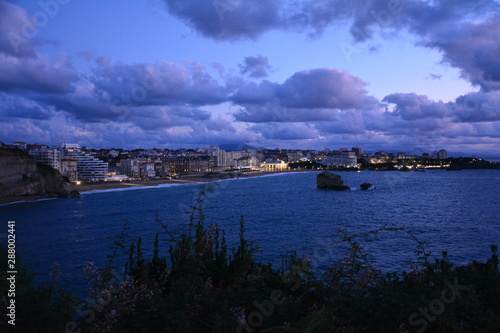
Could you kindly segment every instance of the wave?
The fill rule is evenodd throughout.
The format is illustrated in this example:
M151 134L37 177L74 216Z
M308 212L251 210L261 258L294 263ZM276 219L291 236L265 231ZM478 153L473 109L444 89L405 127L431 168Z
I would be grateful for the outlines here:
M252 176L243 176L239 177L231 178L216 180L214 181L219 181L238 180L243 180L250 179L267 177L280 176L294 174L300 173L298 172L278 172L276 173L267 174Z
M6 203L0 204L0 207L3 206L15 204L26 203L36 202L43 201L58 199L59 198L53 197L55 198L44 198L33 200L23 200Z
M359 187L350 187L350 189L348 190L355 191L359 191L363 190ZM372 185L372 187L371 185L368 189L367 187L367 190L375 190L376 188L376 187Z
M132 186L120 188L114 188L99 190L93 190L81 192L81 196L92 194L102 193L113 192L118 192L134 190L141 190L154 189L170 187L186 185L191 185L198 184L200 183L180 183L176 184L169 183L165 184L161 184L148 186Z

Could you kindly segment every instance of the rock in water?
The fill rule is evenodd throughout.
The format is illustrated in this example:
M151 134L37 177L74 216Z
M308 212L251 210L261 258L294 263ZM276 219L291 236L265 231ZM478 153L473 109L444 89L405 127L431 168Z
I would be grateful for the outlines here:
M325 171L317 175L317 186L318 188L322 188L331 189L339 191L349 190L350 188L349 187L344 185L341 176L332 173L328 171Z
M69 197L72 198L81 198L80 192L76 190L72 190L69 194Z
M371 186L372 188L372 184L368 183L364 183L360 185L360 188L363 190L368 190Z

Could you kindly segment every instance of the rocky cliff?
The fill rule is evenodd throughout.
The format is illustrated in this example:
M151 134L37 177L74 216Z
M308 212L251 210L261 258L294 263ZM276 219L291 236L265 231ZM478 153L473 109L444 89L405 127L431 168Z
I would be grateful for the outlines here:
M17 149L12 149L0 148L0 197L9 197L33 195L42 196L55 194L63 189L64 181L59 171L49 166L36 163L34 159L26 153Z

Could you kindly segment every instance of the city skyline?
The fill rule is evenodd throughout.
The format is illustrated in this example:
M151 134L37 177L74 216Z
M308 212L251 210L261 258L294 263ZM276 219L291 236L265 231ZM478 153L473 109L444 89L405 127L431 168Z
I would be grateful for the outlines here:
M222 0L209 1L87 2L49 0L37 1L0 1L0 54L0 106L0 142L22 141L50 145L54 142L72 142L96 148L193 148L211 145L245 144L256 147L321 150L328 147L361 146L370 151L382 148L389 151L430 152L442 149L485 157L500 156L500 58L500 6L498 1L434 1L400 0L355 2L346 0L330 2L304 0L276 1Z
M51 150L59 150L66 145L75 147L86 150L97 152L121 152L141 152L149 154L156 152L173 152L183 154L183 152L200 152L203 154L213 150L229 152L250 152L248 151L261 152L279 151L286 152L309 152L329 154L330 153L355 152L358 157L365 155L376 155L380 154L397 158L404 155L403 159L418 157L441 159L446 159L449 153L451 158L462 157L472 157L481 159L485 156L475 156L454 152L449 152L443 148L433 151L401 151L390 151L382 148L369 151L359 146L354 146L350 148L344 147L327 147L323 149L313 149L283 148L277 147L273 148L259 147L254 147L246 145L235 147L237 146L212 145L193 148L180 147L176 148L161 147L145 148L137 147L133 149L127 149L120 147L115 147L99 148L83 146L74 143L60 142L50 145L35 143L28 143L20 141L9 143L0 142L0 148L16 148L25 151L36 151L41 148L42 151ZM496 160L491 161L496 163Z

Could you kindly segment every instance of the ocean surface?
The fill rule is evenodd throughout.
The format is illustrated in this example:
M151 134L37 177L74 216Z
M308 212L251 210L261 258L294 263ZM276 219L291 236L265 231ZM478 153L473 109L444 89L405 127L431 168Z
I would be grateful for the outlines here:
M448 251L450 259L459 265L474 260L485 261L491 255L490 244L500 244L500 170L465 170L457 172L437 171L415 172L337 172L353 190L342 192L317 189L316 184L316 172L303 172L276 174L259 177L225 180L211 183L212 190L206 193L203 205L206 225L217 222L225 231L228 244L233 246L238 239L240 216L244 217L247 239L260 249L257 260L279 266L284 255L296 251L299 256L310 254L315 268L322 271L345 253L346 247L337 231L342 228L353 234L371 231L389 223L404 227L418 239L425 242L425 249L437 257L444 251ZM99 268L103 266L111 246L110 237L120 234L124 220L129 221L131 237L142 237L146 258L150 257L155 233L163 231L155 221L156 214L173 230L185 227L189 211L201 189L201 184L187 184L153 188L86 193L79 199L59 199L19 203L0 206L1 240L5 241L8 220L16 220L17 257L35 273L36 282L48 280L50 267L57 262L67 284L78 289L85 285L82 269L86 261L94 261ZM384 271L408 270L409 264L416 261L415 251L417 244L407 233L386 231L373 238L359 240L369 255L368 259L378 268ZM164 255L168 255L169 237L161 234L161 248ZM358 190L362 182L374 183L375 188L367 191Z

